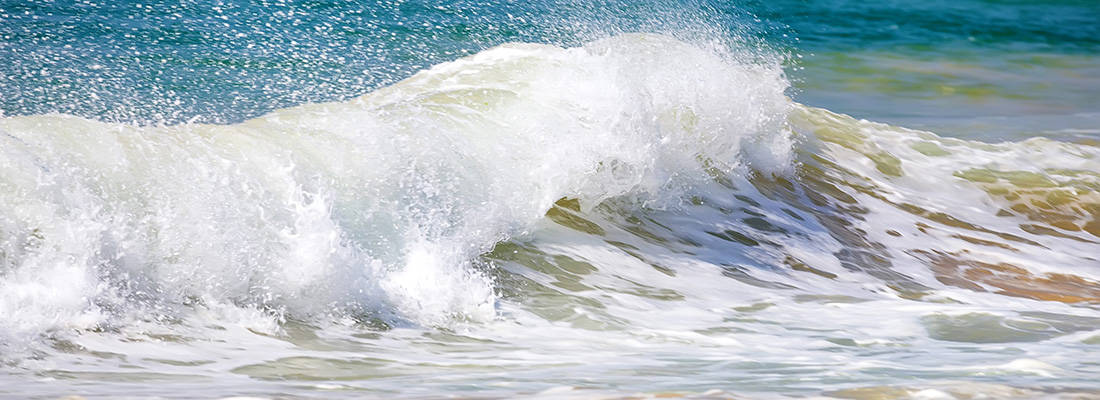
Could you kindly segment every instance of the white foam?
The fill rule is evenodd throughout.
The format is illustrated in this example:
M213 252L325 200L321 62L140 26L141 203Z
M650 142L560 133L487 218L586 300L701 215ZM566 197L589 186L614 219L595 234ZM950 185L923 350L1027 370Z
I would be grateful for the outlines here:
M488 320L496 315L492 282L470 266L473 259L501 239L528 231L560 197L574 197L588 208L608 198L625 195L651 203L679 199L681 190L708 179L703 161L729 174L752 167L779 170L789 167L790 139L782 128L789 102L782 94L787 84L778 65L745 64L725 55L662 36L626 35L568 49L545 45L509 44L425 70L399 83L346 102L299 106L229 126L195 125L140 127L102 123L61 115L6 117L1 120L0 237L4 269L0 273L0 342L70 328L125 326L135 320L185 317L192 305L208 303L266 310L273 319L365 314L429 325L447 325L456 320Z

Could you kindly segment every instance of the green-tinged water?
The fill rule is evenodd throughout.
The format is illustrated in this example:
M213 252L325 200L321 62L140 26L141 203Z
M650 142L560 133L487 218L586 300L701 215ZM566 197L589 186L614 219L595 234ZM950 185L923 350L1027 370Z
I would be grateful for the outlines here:
M830 398L851 399L1100 398L1100 3L1089 1L851 2L847 1L683 2L627 1L444 2L260 1L0 1L0 398L548 398Z
M1099 31L1100 5L1090 1L1038 2L1014 1L910 2L770 2L758 5L760 18L779 21L791 30L791 46L797 49L791 72L799 100L863 118L934 131L941 134L990 141L1019 140L1038 135L1069 140L1096 139L1100 101Z

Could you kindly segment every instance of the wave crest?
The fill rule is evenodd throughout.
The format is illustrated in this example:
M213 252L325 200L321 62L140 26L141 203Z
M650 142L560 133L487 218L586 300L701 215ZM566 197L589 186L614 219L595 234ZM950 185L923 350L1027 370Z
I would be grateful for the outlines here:
M783 94L788 85L778 64L740 63L736 58L661 35L623 35L572 48L527 44L504 45L423 71L399 83L346 102L303 105L233 125L137 126L103 123L60 114L1 118L0 177L0 317L8 321L0 332L4 342L64 329L112 328L138 321L189 319L192 310L231 307L263 310L276 319L352 316L435 325L494 317L494 292L490 278L472 267L473 260L501 240L526 232L562 197L576 198L586 209L612 197L628 196L651 203L679 199L685 190L717 173L743 173L746 167L777 171L790 168L791 138L784 126L790 102Z

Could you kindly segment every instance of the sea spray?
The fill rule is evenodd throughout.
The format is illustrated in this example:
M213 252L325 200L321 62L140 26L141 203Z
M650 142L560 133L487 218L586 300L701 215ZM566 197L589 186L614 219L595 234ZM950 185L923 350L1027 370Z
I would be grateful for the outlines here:
M209 301L268 311L275 319L323 320L343 316L438 326L466 320L485 321L495 318L493 281L470 264L497 242L530 230L560 198L576 199L587 210L610 198L631 197L651 205L678 200L692 187L721 174L789 170L791 138L784 126L789 100L782 94L787 85L777 64L749 64L661 35L625 35L569 49L546 45L508 44L429 69L398 83L346 102L303 105L233 125L131 126L58 115L7 117L0 124L5 135L4 212L4 283L5 337L27 337L65 330L112 329L140 320L178 319ZM71 285L64 295L46 296L28 290Z
M156 396L172 390L212 393L314 393L353 398L380 391L430 395L466 390L503 396L591 392L592 378L618 391L710 393L712 388L838 396L921 393L1016 393L1025 398L1054 386L1064 395L1092 394L1100 292L1096 146L1041 139L989 144L862 120L789 101L781 69L663 36L625 35L574 48L512 43L422 71L408 79L345 102L302 105L232 125L137 126L93 121L66 115L12 116L0 120L0 227L4 271L0 275L3 354L12 374L0 376L0 393L57 397L79 385L82 394L117 394L121 381L162 380L166 385L134 385Z

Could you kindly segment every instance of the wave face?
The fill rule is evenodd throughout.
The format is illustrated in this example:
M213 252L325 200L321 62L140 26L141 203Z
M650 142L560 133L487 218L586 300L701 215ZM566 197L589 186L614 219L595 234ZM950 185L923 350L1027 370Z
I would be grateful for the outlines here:
M408 79L348 101L293 107L234 125L139 126L99 122L66 115L13 116L0 119L0 342L14 379L25 374L64 382L38 395L55 395L78 385L92 394L114 393L111 381L164 382L163 391L230 374L248 379L212 389L212 395L328 392L335 397L380 393L435 395L465 390L492 395L596 396L621 391L702 391L716 387L738 391L901 397L915 393L1033 397L1051 392L1096 394L1094 355L1100 335L1100 147L1040 139L989 145L865 121L790 101L782 67L659 35L621 35L573 48L511 43L421 71Z
M412 321L426 326L445 326L455 320L491 320L495 315L492 281L472 267L475 257L502 240L530 230L560 198L576 199L587 209L612 197L634 196L641 201L668 201L715 173L732 173L749 165L780 170L790 163L790 139L781 129L788 102L782 92L787 87L778 66L732 64L725 57L661 36L629 35L570 49L530 44L505 45L424 71L399 83L347 102L309 105L279 111L236 125L127 126L58 115L4 118L0 128L4 133L3 228L3 311L12 323L4 333L5 338L28 337L59 329L125 325L134 318L179 319L200 308L224 305L271 311L280 319L338 315Z

